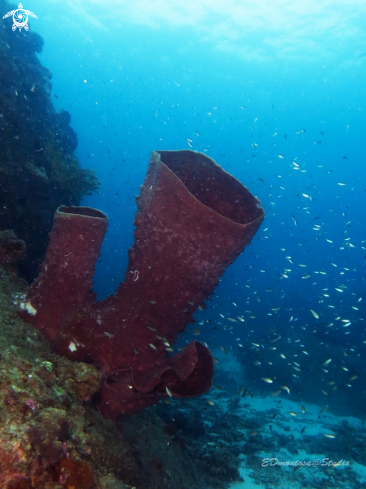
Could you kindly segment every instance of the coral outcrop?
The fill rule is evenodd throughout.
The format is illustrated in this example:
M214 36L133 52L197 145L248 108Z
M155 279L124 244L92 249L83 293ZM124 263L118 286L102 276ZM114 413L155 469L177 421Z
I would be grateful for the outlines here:
M51 73L40 62L36 54L42 50L43 40L39 35L31 31L12 31L10 22L3 21L0 27L0 230L12 229L27 246L27 253L24 260L19 264L21 274L29 280L36 276L46 250L54 212L61 204L78 205L83 195L89 194L97 189L99 184L94 172L81 168L73 155L77 145L76 134L70 126L70 115L67 111L56 112L51 100ZM14 8L4 0L0 0L0 18Z
M193 313L212 293L220 276L249 243L263 220L264 212L258 200L238 181L205 155L191 151L160 151L152 153L148 171L137 202L135 242L129 253L129 263L124 282L120 284L115 295L97 303L91 286L94 268L107 225L107 218L101 211L85 207L60 207L56 213L48 250L39 277L33 284L25 301L23 318L36 326L52 344L57 352L73 360L92 363L102 371L102 381L99 393L99 410L106 417L113 418L138 411L166 396L189 397L204 393L210 388L213 374L213 360L208 348L196 340L171 357L172 345L188 322L193 322Z

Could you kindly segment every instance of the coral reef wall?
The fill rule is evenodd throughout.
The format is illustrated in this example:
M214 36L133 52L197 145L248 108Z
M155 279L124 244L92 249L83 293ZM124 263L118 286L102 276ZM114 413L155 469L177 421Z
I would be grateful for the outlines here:
M36 54L42 51L43 41L39 35L31 31L11 31L11 21L0 23L0 230L11 229L27 244L27 253L19 268L22 275L28 280L32 280L38 273L38 266L42 262L48 241L48 234L52 226L53 214L59 205L78 205L83 195L96 191L99 185L94 172L81 168L73 155L77 145L77 135L69 125L72 116L66 111L56 112L50 97L52 75L40 62ZM10 10L17 7L0 0L0 19Z

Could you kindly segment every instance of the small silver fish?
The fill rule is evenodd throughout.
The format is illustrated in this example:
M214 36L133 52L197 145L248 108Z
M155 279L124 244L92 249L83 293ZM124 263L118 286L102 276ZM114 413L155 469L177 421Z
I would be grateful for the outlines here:
M319 319L319 315L313 310L310 309L311 312L313 316L317 319Z

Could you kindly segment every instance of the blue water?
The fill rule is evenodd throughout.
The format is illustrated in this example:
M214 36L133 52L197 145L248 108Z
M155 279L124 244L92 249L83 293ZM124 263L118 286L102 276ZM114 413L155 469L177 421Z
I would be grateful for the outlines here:
M204 152L243 183L261 200L266 216L261 228L243 254L226 272L205 311L196 313L197 322L202 323L199 339L214 347L223 346L249 366L256 357L251 349L246 360L237 344L262 343L265 351L273 330L285 337L288 345L298 338L310 344L309 357L318 359L319 366L306 381L315 386L324 361L335 354L333 378L340 387L332 400L346 410L348 402L361 411L366 397L365 386L360 370L364 369L366 240L364 229L366 204L365 154L366 104L366 4L356 0L349 6L339 0L300 4L295 1L224 2L184 1L140 2L45 2L33 0L25 5L39 17L30 21L31 28L41 34L46 43L39 59L53 74L53 103L58 110L65 109L72 114L71 125L78 133L77 156L82 166L96 171L101 183L99 194L84 198L84 204L99 208L109 215L109 227L95 277L95 289L100 299L112 293L123 278L127 264L127 251L133 242L133 220L136 209L135 198L144 179L151 151L157 149L189 149L187 138L192 140L193 150ZM251 373L254 384L280 366L278 359L265 373ZM359 377L358 386L348 383L351 372ZM245 323L226 321L239 315L245 317ZM294 391L304 378L294 380Z

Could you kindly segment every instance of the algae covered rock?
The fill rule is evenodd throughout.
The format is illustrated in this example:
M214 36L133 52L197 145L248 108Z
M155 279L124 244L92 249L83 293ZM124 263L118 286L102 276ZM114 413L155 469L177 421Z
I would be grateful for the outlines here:
M26 289L26 284L12 273L8 274L0 267L0 488L40 488L72 487L67 485L56 484L60 477L65 479L67 470L61 463L68 454L80 470L77 447L81 439L78 433L83 427L84 402L89 400L99 386L99 373L94 367L83 364L82 368L57 356L52 354L47 344L36 331L18 319L17 312L17 302ZM93 479L86 488L96 487ZM83 472L91 472L89 465ZM72 474L73 465L68 471Z

